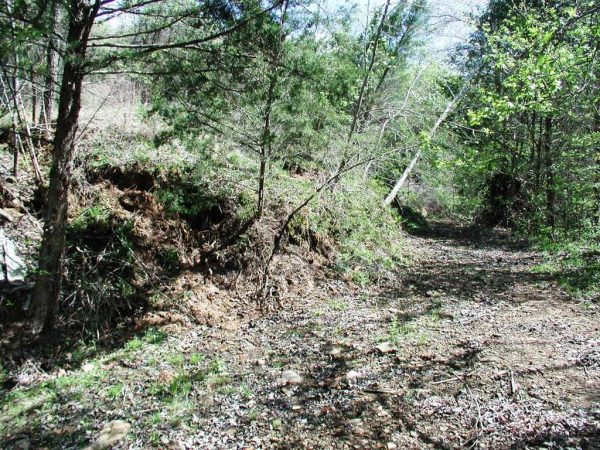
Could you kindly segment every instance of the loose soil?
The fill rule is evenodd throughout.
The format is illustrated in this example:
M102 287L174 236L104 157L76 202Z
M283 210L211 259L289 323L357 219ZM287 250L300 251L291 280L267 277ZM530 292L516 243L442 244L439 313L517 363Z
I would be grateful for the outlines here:
M34 403L13 414L5 402L0 421L0 446L10 448L37 447L76 448L89 443L108 421L123 420L132 425L128 435L115 448L283 448L330 449L363 448L411 449L434 448L600 448L600 326L598 305L582 303L563 292L550 277L531 270L542 261L541 256L500 233L482 235L449 225L437 224L429 236L407 238L416 260L392 276L383 276L376 285L364 289L332 277L314 261L312 265L298 261L296 274L280 277L287 284L283 310L247 317L241 307L222 325L194 325L167 336L164 341L140 340L142 344L90 361L78 369L41 375L30 369L34 381L26 379L25 365L20 383L35 386L42 380L88 379L84 392L69 384L43 406ZM288 266L297 257L287 254ZM219 302L218 289L210 301Z

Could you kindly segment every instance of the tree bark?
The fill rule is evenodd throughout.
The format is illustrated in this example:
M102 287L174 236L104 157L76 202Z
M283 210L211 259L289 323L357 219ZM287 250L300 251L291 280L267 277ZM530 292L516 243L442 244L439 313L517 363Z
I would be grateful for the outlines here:
M264 118L263 131L260 148L260 157L259 180L258 195L257 212L256 216L259 220L263 215L265 199L265 182L266 178L267 164L271 156L271 139L270 120L272 109L274 91L276 83L276 76L273 74L270 79Z
M555 227L556 222L555 199L554 170L554 159L552 153L552 117L548 116L545 119L545 130L544 145L546 169L546 196L547 218L547 225L553 230Z
M31 122L35 127L37 118L37 94L35 86L35 74L32 68L30 72L30 77L31 99Z
M44 219L44 229L39 258L39 274L33 290L33 306L34 316L33 331L37 334L50 330L54 326L60 298L63 268L66 226L68 207L68 192L71 181L79 114L81 107L81 95L85 60L89 35L100 5L100 0L96 0L91 5L83 0L70 0L69 5L69 25L66 45L67 50L61 84L58 113L47 203Z
M283 48L283 44L285 40L285 34L283 28L285 24L285 16L287 12L288 1L286 0L281 4L280 32L278 46L270 65L269 83L263 121L263 129L260 147L260 161L259 176L258 197L256 219L259 220L262 216L264 211L265 197L265 185L267 166L272 154L271 143L272 138L271 129L271 117L279 75L278 66Z
M56 0L50 1L50 12L51 16L46 51L46 72L44 82L44 88L42 96L42 104L40 110L39 124L44 124L46 130L46 135L49 139L51 135L51 126L54 101L54 94L55 74L57 66L56 39L55 34L58 22L58 9Z
M355 108L348 136L348 141L350 143L356 130L361 110L369 80L372 71L376 60L376 54L379 42L387 16L391 0L387 0L385 4L381 19L374 39L370 60L362 82ZM344 160L342 166L346 163Z

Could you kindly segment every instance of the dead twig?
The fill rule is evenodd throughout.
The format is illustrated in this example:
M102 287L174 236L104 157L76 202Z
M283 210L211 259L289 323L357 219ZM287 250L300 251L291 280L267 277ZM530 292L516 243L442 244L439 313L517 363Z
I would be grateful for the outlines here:
M516 395L517 391L517 386L514 379L514 374L512 370L509 371L510 377L510 396L513 397Z
M434 382L430 384L434 385L442 384L454 381L463 381L469 376L473 375L475 373L473 372L466 372L468 373L461 374L454 377Z
M404 396L405 392L389 390L387 389L383 389L367 388L362 390L362 392L376 394L383 394L387 395Z

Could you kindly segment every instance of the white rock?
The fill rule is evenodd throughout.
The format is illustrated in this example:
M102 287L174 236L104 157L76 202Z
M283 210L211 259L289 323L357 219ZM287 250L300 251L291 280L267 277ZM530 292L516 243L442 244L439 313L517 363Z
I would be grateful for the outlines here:
M391 343L386 341L376 346L377 347L374 348L382 354L386 354L393 353L397 352L397 348L392 345Z
M6 281L10 283L24 280L26 272L26 267L24 262L17 254L14 242L9 238L5 236L4 231L0 229L0 255L3 273Z
M304 381L303 380L302 376L298 374L298 373L292 370L287 370L282 373L282 374L278 384L281 385L296 385L300 384Z
M361 375L360 372L359 372L355 370L351 370L346 374L346 378L348 381L358 379L356 378L360 378Z
M84 450L102 450L110 448L125 437L131 426L129 423L121 420L117 420L109 422L105 425L96 438L93 444Z

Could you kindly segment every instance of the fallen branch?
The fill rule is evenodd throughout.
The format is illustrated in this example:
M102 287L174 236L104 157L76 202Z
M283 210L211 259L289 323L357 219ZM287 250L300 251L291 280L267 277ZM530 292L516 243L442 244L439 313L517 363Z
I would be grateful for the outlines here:
M468 76L460 90L457 94L448 104L428 134L429 140L433 139L438 129L446 119L466 92L472 80L479 71L481 67L480 65L473 73ZM404 171L402 175L383 202L383 206L389 206L396 197L421 156L423 147L421 145L417 152Z

